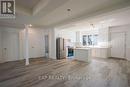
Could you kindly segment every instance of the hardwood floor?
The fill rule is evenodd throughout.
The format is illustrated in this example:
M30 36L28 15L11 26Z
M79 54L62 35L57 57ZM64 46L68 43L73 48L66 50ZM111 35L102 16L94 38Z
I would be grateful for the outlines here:
M56 60L41 58L37 58L35 59L31 59L31 63L29 66L25 66L24 63L24 61L19 61L3 63L0 64L0 87L130 87L130 62L124 60L110 59L103 59L97 58L99 59L94 58L90 64L83 62L75 60Z

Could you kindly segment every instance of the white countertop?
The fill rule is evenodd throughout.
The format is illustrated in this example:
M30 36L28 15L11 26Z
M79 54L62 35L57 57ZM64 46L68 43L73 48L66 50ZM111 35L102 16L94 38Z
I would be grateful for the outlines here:
M100 46L89 46L85 47L78 47L74 49L85 49L98 48L108 48L110 47Z
M90 50L92 48L75 48L75 50Z

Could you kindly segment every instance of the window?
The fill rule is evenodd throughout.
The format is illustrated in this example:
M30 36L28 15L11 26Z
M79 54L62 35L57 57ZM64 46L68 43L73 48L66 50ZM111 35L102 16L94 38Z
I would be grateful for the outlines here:
M83 46L87 46L96 45L98 44L98 35L96 34L92 35L83 35Z

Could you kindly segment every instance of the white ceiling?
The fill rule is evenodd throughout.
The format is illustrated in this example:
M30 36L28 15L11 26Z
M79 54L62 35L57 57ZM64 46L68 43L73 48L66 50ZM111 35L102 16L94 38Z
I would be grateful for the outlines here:
M41 0L15 0L16 2L16 4L28 9L32 9L36 4L39 4L37 3Z
M16 2L16 18L14 19L1 19L0 22L1 25L7 24L7 25L11 24L12 25L18 25L31 24L34 26L49 26L58 25L70 22L71 21L75 21L77 20L86 18L91 16L92 18L94 13L96 15L97 15L101 14L105 12L111 12L111 11L130 6L130 0L95 0L15 0ZM71 9L71 11L67 11L67 9Z
M99 29L100 28L108 27L117 26L126 25L130 25L130 16L129 18L130 11L130 7L127 8L123 9L122 9L112 12L106 14L100 15L87 19L81 20L82 21L73 22L59 27L57 28L62 30L77 31L84 31L89 30L94 27L95 28ZM93 26L91 25L92 23L93 25Z

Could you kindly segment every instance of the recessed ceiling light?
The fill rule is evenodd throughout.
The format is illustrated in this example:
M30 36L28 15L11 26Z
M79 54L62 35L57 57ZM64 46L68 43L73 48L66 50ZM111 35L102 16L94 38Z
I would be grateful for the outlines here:
M71 11L71 9L67 9L67 11Z
M31 23L30 25L29 23L29 27L32 27Z

